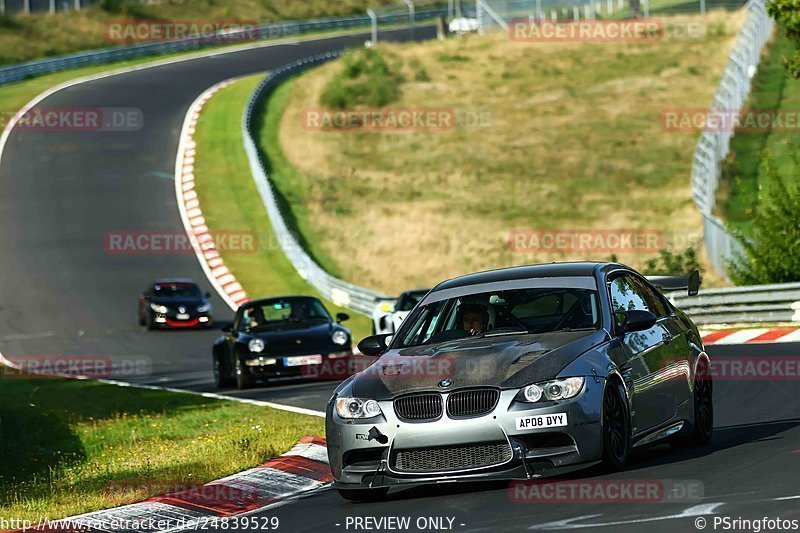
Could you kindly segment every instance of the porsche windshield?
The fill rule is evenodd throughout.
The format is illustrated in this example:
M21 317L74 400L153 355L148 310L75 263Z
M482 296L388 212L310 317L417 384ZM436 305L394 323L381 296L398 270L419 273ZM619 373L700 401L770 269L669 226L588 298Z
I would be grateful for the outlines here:
M315 321L331 321L330 315L318 300L311 298L287 298L289 299L273 300L254 304L244 309L242 316L242 323L244 331L250 331L261 328L280 329L301 327L300 324Z
M435 301L421 308L410 317L409 326L400 331L395 347L405 347L437 343L460 338L501 336L519 334L596 329L600 328L600 313L596 290L573 288L527 288L487 292Z

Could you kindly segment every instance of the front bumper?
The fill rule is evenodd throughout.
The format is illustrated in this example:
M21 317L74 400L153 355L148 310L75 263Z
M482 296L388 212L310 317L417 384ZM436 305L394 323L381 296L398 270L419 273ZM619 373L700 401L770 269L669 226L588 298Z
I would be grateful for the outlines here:
M213 317L207 313L185 313L186 318L179 318L177 313L170 311L166 313L158 313L150 311L151 324L156 328L169 329L207 328L213 327L214 322Z
M240 356L243 360L246 373L256 379L279 378L283 377L290 378L301 378L318 380L331 379L343 380L361 369L351 367L354 362L352 350L337 352L320 353L320 351L313 351L309 353L293 353L281 356L254 354L248 352ZM322 358L322 364L314 364L291 366L285 364L284 357L314 356L319 354ZM248 364L248 360L254 363Z
M372 488L493 479L528 479L578 469L600 460L602 456L601 410L604 381L587 378L583 390L577 397L565 401L530 404L513 401L518 390L502 391L497 405L491 413L475 418L450 418L445 412L439 420L428 422L410 422L400 419L395 413L392 400L379 402L384 415L368 420L348 420L340 418L333 410L333 400L328 405L326 421L327 451L336 486L340 488ZM402 471L397 464L397 453L401 451L437 449L446 451L458 447L467 447L485 443L507 443L511 450L510 458L500 463L477 467L421 472ZM559 427L517 429L517 417L566 413L568 425ZM373 434L386 436L383 445L369 434L373 427Z

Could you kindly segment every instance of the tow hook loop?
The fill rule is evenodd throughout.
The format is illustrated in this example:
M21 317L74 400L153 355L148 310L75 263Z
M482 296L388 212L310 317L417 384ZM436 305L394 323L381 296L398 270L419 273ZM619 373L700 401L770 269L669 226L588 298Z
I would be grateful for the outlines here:
M386 444L388 441L388 437L380 432L377 427L373 426L368 433L368 441L375 440L381 444Z

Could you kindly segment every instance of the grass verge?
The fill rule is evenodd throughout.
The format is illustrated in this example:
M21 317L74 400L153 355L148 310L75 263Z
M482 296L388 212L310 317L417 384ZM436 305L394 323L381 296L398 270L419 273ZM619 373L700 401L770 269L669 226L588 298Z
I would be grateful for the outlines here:
M304 435L323 435L325 421L321 418L193 395L127 388L87 381L53 378L8 377L0 375L0 517L33 520L60 518L134 502L162 492L164 487L198 485L260 464L288 450Z
M790 154L798 149L797 131L792 128L782 130L737 131L731 141L730 152L722 167L718 203L721 214L724 219L747 233L756 207L760 201L761 189L767 174L761 166L761 155L768 149L781 175L790 175L793 165ZM783 33L779 33L769 47L752 82L751 93L747 107L754 110L769 110L788 115L796 115L800 109L800 82L790 78L781 61L794 50L794 46Z
M280 247L252 177L242 142L241 121L244 104L263 75L257 75L239 81L219 91L204 106L194 136L197 146L197 155L194 165L195 185L206 222L211 231L255 231L259 237L258 251L254 253L237 253L231 250L221 252L226 265L252 298L293 294L308 294L320 297L309 284L298 275ZM344 324L351 329L354 339L358 340L370 334L370 322L368 318L336 306L326 300L326 305L331 312L348 312L352 319Z
M514 248L513 235L555 230L577 236L590 232L647 232L659 234L662 246L677 253L701 240L701 218L691 198L689 178L692 156L699 132L670 132L661 121L665 110L706 107L715 91L744 14L720 10L707 14L664 17L669 24L706 27L706 33L640 43L514 43L503 33L426 43L383 44L380 48L391 64L402 64L402 96L389 108L453 110L457 127L438 131L313 130L303 123L306 110L320 108L320 95L341 64L337 62L312 70L274 96L264 124L274 124L273 112L281 115L277 142L273 128L262 132L260 144L272 163L276 186L291 207L296 225L321 265L341 277L391 294L472 271L527 263L582 259L607 260L613 252L600 248ZM621 250L616 259L641 269L658 252L651 248ZM705 275L706 287L720 282L711 275Z

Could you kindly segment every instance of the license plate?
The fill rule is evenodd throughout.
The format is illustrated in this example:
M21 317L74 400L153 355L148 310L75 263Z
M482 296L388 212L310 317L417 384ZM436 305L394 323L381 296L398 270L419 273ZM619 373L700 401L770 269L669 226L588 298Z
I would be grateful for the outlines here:
M309 355L307 356L302 356L284 357L284 366L299 366L317 364L322 364L322 355Z
M539 415L516 418L516 428L519 430L567 426L567 413L552 413L554 414Z
M188 320L190 317L190 315L185 313L178 313L175 317L179 320Z

